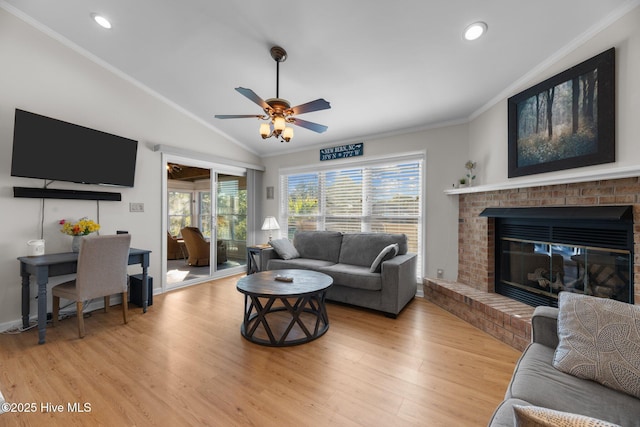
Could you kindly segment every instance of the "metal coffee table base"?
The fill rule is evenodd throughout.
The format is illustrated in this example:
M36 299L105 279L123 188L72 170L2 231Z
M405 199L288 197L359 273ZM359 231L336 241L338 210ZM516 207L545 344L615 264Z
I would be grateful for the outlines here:
M267 346L291 346L309 342L321 336L328 330L329 324L325 303L326 290L322 290L315 293L297 297L286 297L245 295L244 321L241 327L241 333L248 341Z

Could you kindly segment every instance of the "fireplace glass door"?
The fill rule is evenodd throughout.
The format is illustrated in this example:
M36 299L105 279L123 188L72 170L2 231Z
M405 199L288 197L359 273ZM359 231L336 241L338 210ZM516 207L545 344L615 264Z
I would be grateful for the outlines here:
M632 263L630 252L626 250L598 248L576 245L568 245L549 242L522 240L511 238L500 238L500 255L499 286L513 288L514 292L522 291L530 295L532 305L542 305L542 300L551 305L557 306L557 296L560 291L567 291L630 302L630 283Z

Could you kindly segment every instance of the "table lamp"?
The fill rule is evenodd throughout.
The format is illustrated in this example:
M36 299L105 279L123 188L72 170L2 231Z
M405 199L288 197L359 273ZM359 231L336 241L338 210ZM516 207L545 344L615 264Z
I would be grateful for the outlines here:
M266 216L262 226L262 230L264 231L268 231L269 233L269 241L273 240L272 239L272 230L279 230L279 226L277 221L276 221L275 217L271 216Z

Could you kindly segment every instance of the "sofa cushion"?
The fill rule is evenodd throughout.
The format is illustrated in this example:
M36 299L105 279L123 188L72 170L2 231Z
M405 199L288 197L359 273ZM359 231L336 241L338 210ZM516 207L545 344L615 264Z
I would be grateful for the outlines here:
M534 406L514 405L513 408L516 427L621 427L621 426L594 418L566 412L551 410L551 409Z
M339 232L329 231L299 231L295 233L293 243L299 253L301 258L307 258L328 261L332 263L337 263L340 255L343 235Z
M375 259L383 249L389 245L396 243L399 245L398 256L407 253L407 237L403 234L375 233L347 233L343 235L342 246L338 263L370 267Z
M381 266L383 262L393 258L397 255L398 251L398 244L394 243L394 244L389 245L382 249L371 265L369 271L372 273L381 273Z
M298 258L286 260L275 258L269 260L267 264L267 270L294 269L307 269L311 270L318 271L323 267L334 265L333 263L328 261L311 259L305 258Z
M640 418L640 405L638 399L622 392L614 390L592 381L584 380L562 372L554 368L552 364L554 350L541 344L533 343L528 346L518 362L506 396L526 401L533 405L544 407L560 411L575 413L627 426L637 425Z
M269 243L274 249L277 253L282 259L287 260L301 257L292 242L285 238L270 240Z
M559 296L558 334L560 342L554 354L553 365L561 371L585 379L593 380L606 386L640 398L640 324L640 307L614 300L566 292L561 292Z
M527 405L530 403L519 399L508 398L502 401L499 406L495 410L489 423L489 427L514 427L514 415L513 406L518 405Z
M365 267L340 263L320 268L319 271L329 275L333 278L334 285L341 285L347 287L366 290L377 291L382 289L382 279L380 273L369 273L369 267Z

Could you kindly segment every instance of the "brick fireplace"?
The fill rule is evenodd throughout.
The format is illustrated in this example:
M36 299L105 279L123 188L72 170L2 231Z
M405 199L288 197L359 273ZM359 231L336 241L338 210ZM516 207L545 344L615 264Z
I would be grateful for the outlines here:
M494 207L504 208L517 207L633 205L633 240L635 257L633 263L634 300L637 305L640 300L640 177L617 179L489 191L459 194L458 258L458 278L456 282L448 282L436 279L424 279L424 297L516 348L523 349L530 340L530 317L533 311L532 307L495 293L495 219L479 216L485 208Z

